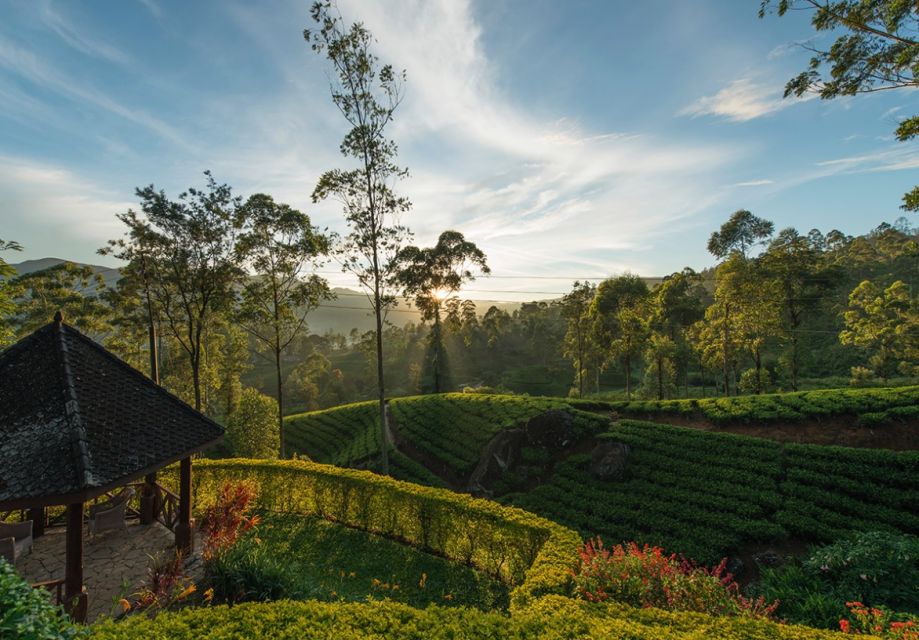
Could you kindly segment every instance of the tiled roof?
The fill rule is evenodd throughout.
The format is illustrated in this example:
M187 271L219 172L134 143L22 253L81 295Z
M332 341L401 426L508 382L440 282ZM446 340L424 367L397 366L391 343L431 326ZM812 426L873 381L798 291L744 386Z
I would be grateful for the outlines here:
M84 495L194 453L222 436L223 428L155 384L151 380L72 327L54 321L0 353L0 506L33 498L47 503L48 497Z

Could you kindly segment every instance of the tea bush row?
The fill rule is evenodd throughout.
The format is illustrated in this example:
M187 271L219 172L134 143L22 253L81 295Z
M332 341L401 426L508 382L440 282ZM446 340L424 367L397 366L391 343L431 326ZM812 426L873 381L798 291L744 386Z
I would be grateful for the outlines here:
M462 476L468 475L479 461L482 449L500 431L524 424L530 419L551 409L566 410L574 415L574 429L583 434L604 430L609 424L606 418L575 409L564 400L515 396L471 394L443 394L391 400L390 406L401 436L430 455L442 461L455 473Z
M304 454L319 462L348 466L365 460L380 451L380 436L378 406L377 402L363 402L337 407L331 410L322 410L285 417L285 438L288 448L293 452Z
M429 607L421 610L391 601L364 603L336 603L284 601L191 609L162 614L154 619L135 617L123 623L106 622L93 628L92 638L96 640L134 640L138 638L169 638L173 640L196 640L269 637L276 640L295 640L314 638L415 640L419 638L430 640L558 640L574 638L629 638L633 640L658 640L665 638L676 640L737 640L754 638L758 640L831 640L842 635L795 625L785 625L742 617L727 618L695 613L679 613L609 604L593 604L558 596L548 596L540 599L530 608L510 616L464 608Z
M632 540L654 544L710 564L747 542L777 540L791 535L815 542L830 541L856 531L879 530L919 533L919 453L783 444L750 437L709 432L624 419L602 437L629 444L632 449L628 479L619 482L599 480L590 473L588 456L572 456L557 465L550 481L529 492L504 496L505 501L576 529L585 536L600 535L610 544Z
M844 389L828 389L791 393L769 394L721 398L683 399L679 400L618 402L602 403L605 407L627 415L674 415L688 418L701 417L716 423L794 422L831 416L859 416L859 422L867 426L876 426L899 420L919 419L919 386L892 388Z

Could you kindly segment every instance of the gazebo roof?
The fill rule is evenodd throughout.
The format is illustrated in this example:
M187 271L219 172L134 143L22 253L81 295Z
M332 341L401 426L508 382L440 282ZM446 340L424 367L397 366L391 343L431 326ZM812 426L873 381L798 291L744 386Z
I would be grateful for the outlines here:
M168 392L80 332L62 322L59 315L50 323L0 353L0 507L12 508L81 502L192 454L221 439L223 428Z

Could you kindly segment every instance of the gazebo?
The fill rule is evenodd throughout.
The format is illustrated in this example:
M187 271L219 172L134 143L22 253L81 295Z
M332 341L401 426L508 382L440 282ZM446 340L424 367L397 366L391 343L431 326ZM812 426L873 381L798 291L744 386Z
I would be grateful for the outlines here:
M46 506L66 506L66 565L64 575L64 602L75 619L85 620L88 598L83 582L83 528L86 503L143 478L140 495L140 517L143 524L158 519L174 531L176 548L190 553L194 538L191 489L192 455L222 439L223 428L63 321L59 312L53 321L0 353L0 513L28 509L37 536L43 533ZM180 484L178 497L156 484L156 471L180 460Z

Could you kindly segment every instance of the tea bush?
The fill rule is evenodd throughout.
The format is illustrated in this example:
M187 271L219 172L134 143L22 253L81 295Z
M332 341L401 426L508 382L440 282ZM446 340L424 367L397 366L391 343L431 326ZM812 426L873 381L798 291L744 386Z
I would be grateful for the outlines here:
M668 415L703 418L716 424L729 423L796 422L808 419L819 419L830 416L846 416L861 417L861 422L868 427L899 420L916 419L919 415L919 386L891 388L826 389L810 391L730 397L653 401L611 402L602 405L623 414L637 416Z
M298 640L309 638L416 640L420 638L427 640L555 640L578 638L628 638L632 640L842 640L840 634L803 627L745 618L729 618L682 612L668 612L655 609L637 609L621 605L591 604L557 596L548 596L540 599L529 609L510 616L464 608L431 607L418 609L387 600L369 603L337 603L284 601L191 609L161 615L154 619L136 617L122 623L105 622L92 628L93 640L135 640L139 638L168 638L172 640L223 640L233 638L271 638L275 640Z
M285 438L288 449L292 452L308 455L312 459L323 463L349 466L363 461L380 452L380 433L378 407L376 402L371 401L339 406L332 409L311 412L285 417Z

